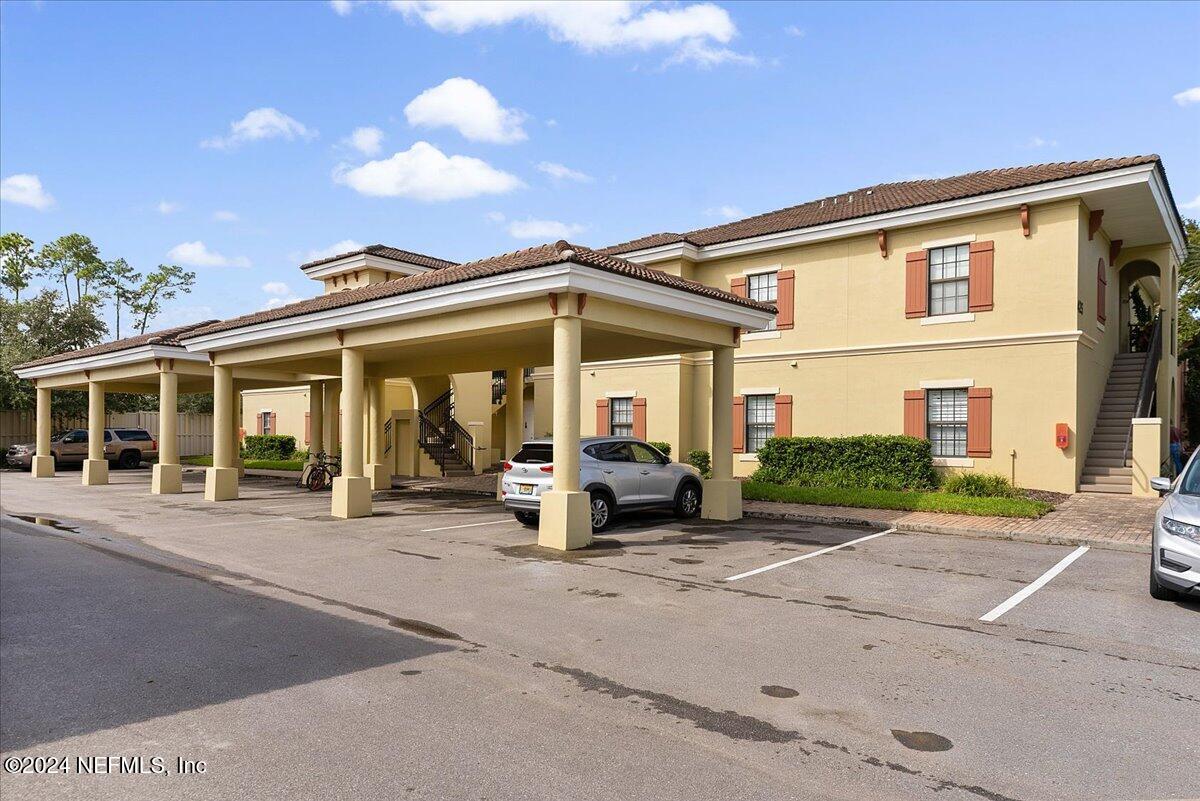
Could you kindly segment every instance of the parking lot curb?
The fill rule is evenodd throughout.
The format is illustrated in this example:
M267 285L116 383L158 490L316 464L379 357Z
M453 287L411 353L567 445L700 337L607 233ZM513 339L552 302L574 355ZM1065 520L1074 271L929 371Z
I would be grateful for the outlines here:
M1038 544L1073 546L1085 545L1095 548L1126 552L1148 554L1152 551L1150 543L1134 543L1082 536L1045 534L1027 532L997 531L916 523L911 524L886 522L848 514L844 515L813 514L755 511L745 511L745 516L749 518L785 520L815 523L866 526L894 525L897 531L903 533L920 533L963 537L968 538L1026 542Z

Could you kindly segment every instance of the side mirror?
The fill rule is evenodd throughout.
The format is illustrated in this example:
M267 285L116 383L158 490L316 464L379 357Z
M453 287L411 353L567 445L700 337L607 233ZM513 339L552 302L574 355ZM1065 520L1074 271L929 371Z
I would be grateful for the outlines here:
M1152 489L1162 493L1167 493L1171 491L1172 487L1172 480L1164 477L1155 477L1150 480L1150 485Z

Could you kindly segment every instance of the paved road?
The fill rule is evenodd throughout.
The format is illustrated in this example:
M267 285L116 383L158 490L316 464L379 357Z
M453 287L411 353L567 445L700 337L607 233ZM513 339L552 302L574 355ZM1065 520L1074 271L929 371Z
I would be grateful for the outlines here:
M1074 552L1072 548L891 533L862 541L877 530L748 521L722 526L647 516L625 523L588 554L562 558L529 546L535 537L488 501L399 493L367 521L333 522L327 500L267 479L246 482L240 502L205 505L195 482L178 498L151 498L145 472L114 473L115 486L83 489L76 474L37 483L22 475L0 475L0 750L6 756L117 755L204 760L203 775L0 776L4 797L183 798L975 798L1185 798L1199 795L1200 740L1186 734L1200 711L1200 606L1149 600L1144 556L1087 550L1042 588L989 624L978 620ZM730 582L733 576L793 558L797 561ZM11 515L52 517L60 527L17 520Z

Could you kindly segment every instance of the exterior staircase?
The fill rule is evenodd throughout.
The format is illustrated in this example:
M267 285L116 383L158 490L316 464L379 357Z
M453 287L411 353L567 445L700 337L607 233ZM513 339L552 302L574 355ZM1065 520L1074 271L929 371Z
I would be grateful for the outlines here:
M1132 420L1136 412L1140 382L1148 357L1148 353L1120 353L1114 359L1087 456L1079 488L1080 492L1132 494L1132 475L1131 462L1126 451Z
M440 469L444 477L474 475L474 442L471 436L454 417L454 406L453 391L449 390L419 411L418 445Z

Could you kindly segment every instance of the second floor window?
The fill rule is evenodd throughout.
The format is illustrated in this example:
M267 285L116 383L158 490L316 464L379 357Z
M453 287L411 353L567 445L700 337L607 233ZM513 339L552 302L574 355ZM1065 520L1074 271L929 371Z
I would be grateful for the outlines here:
M775 435L775 395L746 395L745 400L745 418L746 422L745 445L745 453L756 453L766 441Z
M936 457L967 457L967 389L941 389L927 391L927 435L931 443L932 455Z
M628 437L633 435L633 398L611 398L610 403L610 432L612 436L624 436Z
M968 296L970 253L970 246L965 244L939 248L932 248L928 252L929 286L929 315L939 315L964 313L968 311Z
M747 276L747 295L749 299L773 304L777 302L778 296L778 275L776 271L766 273L754 274ZM767 331L776 329L776 323L774 316L766 326L759 330Z

